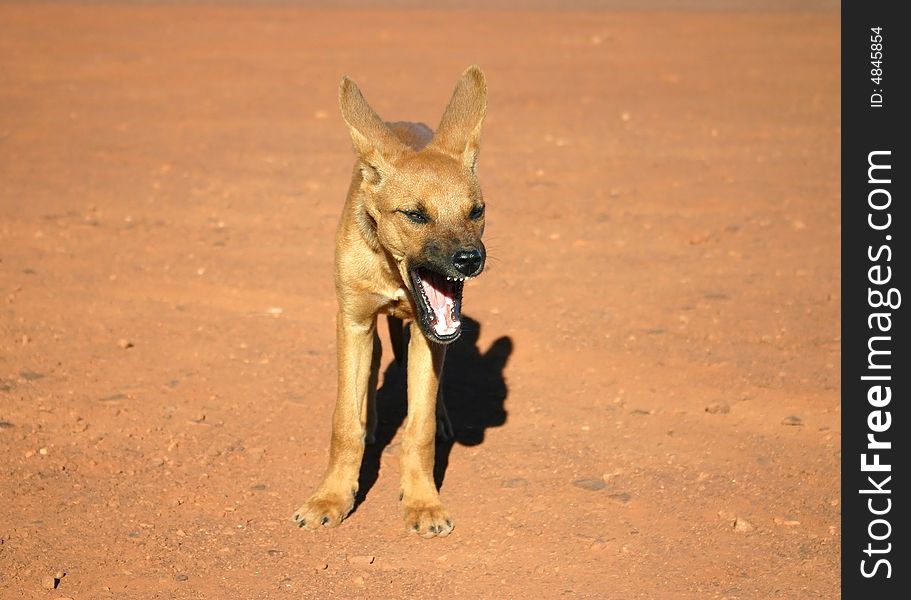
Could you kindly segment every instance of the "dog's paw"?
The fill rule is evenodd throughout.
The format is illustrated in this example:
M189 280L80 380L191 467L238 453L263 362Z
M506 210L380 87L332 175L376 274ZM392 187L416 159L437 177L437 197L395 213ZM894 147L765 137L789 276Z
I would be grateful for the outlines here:
M419 535L425 538L438 537L444 537L450 534L455 526L452 519L441 504L431 505L405 506L404 515L405 526L408 531Z
M350 495L328 494L316 494L312 497L293 514L292 519L300 528L313 529L324 527L337 527L353 509L355 495L353 491Z

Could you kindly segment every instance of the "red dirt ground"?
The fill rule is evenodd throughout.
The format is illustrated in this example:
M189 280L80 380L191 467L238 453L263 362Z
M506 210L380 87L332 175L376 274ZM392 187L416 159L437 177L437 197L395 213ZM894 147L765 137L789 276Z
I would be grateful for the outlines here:
M7 598L833 598L839 594L839 23L837 11L815 12L334 10L289 6L66 5L0 5L0 555L0 597ZM476 323L452 353L446 389L459 440L438 450L444 499L457 524L450 538L423 540L404 531L398 504L397 438L367 458L365 500L340 528L312 533L296 529L289 517L316 485L325 465L335 388L333 236L354 157L335 102L338 80L349 73L383 117L436 123L460 72L474 62L486 69L491 95L479 168L488 203L489 269L465 291L465 311ZM386 347L381 412L387 438L402 421L403 384ZM64 573L54 590L43 589L42 579Z

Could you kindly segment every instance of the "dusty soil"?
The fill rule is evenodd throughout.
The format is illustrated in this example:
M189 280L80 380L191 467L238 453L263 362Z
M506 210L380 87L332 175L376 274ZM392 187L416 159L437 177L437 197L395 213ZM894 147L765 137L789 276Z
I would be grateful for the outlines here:
M0 598L834 598L839 592L839 183L838 12L460 11L332 10L295 6L0 5L0 556ZM443 498L457 523L450 538L423 540L404 531L398 504L398 430L403 415L403 380L385 349L381 441L365 460L363 501L340 528L309 533L295 528L289 517L318 481L325 465L334 393L333 231L349 179L353 155L334 97L341 74L352 75L384 118L437 121L459 73L472 62L486 69L491 94L480 169L488 203L489 270L465 290L471 326L452 354L445 386L459 439L438 449ZM41 585L63 573L54 591Z

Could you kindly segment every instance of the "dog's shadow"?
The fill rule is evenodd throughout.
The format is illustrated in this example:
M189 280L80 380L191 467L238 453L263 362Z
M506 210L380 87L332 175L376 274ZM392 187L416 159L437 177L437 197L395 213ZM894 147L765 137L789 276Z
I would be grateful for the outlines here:
M512 339L505 336L498 338L483 354L477 345L481 326L476 320L462 314L462 336L448 348L442 377L443 395L454 430L454 439L437 440L434 473L437 488L442 487L452 448L456 443L468 446L474 446L483 443L487 428L505 425L507 417L504 405L508 392L503 371L513 350ZM386 452L398 454L398 448L390 445L405 419L407 411L405 364L399 365L392 360L384 373L382 386L377 391L378 424L374 443L366 447L359 477L359 490L356 501L355 511L378 479L382 456Z

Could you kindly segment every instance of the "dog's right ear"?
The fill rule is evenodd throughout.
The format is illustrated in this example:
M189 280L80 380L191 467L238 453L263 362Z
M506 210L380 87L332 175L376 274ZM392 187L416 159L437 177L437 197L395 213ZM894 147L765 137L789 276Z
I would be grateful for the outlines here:
M377 185L390 173L392 160L406 148L366 101L356 83L346 76L341 79L339 90L339 101L342 115L348 126L355 150L359 157L364 180L370 184Z

